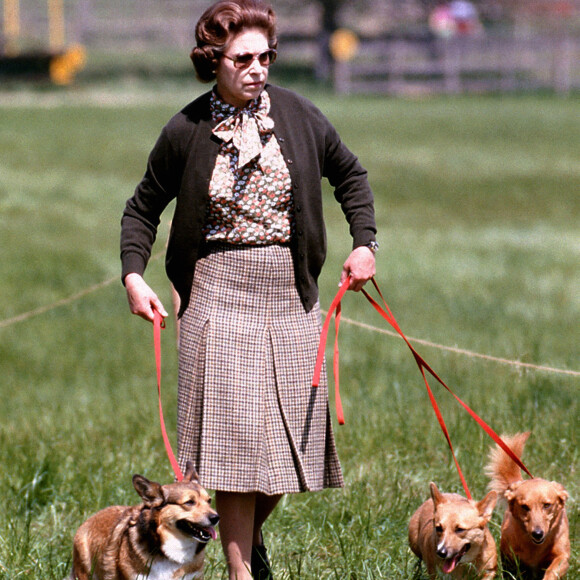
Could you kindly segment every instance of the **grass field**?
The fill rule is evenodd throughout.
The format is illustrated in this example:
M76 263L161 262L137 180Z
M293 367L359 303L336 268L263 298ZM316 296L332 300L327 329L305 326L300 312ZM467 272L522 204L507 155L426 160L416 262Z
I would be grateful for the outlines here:
M118 233L122 208L143 173L146 157L163 124L189 97L185 88L128 86L118 90L0 94L0 396L0 484L4 516L0 522L0 579L62 579L69 572L72 533L89 514L112 503L137 503L130 479L134 472L167 483L172 477L158 426L151 327L130 315L118 276ZM369 170L375 193L379 228L378 281L395 316L407 336L513 361L574 371L580 371L580 174L578 101L537 96L397 100L374 97L341 98L310 92ZM335 429L346 480L345 489L284 498L264 532L277 579L419 579L406 539L409 516L428 495L428 482L435 481L443 491L463 491L412 356L403 342L382 332L387 327L360 295L347 295L342 315L367 326L344 323L341 329L341 385L347 425ZM579 376L501 363L418 343L417 348L448 385L499 433L532 429L524 461L535 475L560 481L568 488L573 557L569 578L579 578ZM459 460L474 497L484 496L487 482L482 470L491 440L435 381L431 383L449 427ZM320 282L322 308L329 307L350 241L340 212L328 191L327 224L331 242L327 264ZM176 362L173 326L163 333L164 404L169 431L175 434ZM146 277L168 306L171 300L160 257L152 261ZM221 550L215 542L208 549L206 578L225 578ZM156 252L162 251L170 216L167 212ZM490 527L497 538L501 518L498 510Z

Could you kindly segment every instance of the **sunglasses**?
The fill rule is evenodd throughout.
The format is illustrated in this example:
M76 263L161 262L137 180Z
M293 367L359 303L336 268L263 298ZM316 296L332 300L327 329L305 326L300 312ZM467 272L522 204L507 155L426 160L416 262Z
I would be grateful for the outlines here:
M250 67L255 60L258 60L259 64L264 67L268 67L275 62L277 55L277 51L274 49L270 49L257 54L248 53L244 53L234 56L233 57L225 54L222 55L233 62L236 69L244 69Z

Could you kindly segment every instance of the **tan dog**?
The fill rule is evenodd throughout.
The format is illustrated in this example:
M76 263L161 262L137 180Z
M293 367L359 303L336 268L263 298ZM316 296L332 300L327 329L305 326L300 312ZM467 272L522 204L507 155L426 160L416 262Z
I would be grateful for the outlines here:
M471 577L475 574L487 580L494 577L497 567L497 554L494 540L487 527L497 500L497 492L490 491L479 503L457 494L441 493L434 483L430 483L431 498L422 504L412 516L409 525L409 543L413 552L426 563L428 573L432 579L437 577L438 569L456 579Z
M570 556L569 526L564 503L569 495L561 484L536 478L523 481L520 469L510 457L497 446L490 451L490 459L485 471L491 479L489 487L499 493L508 503L502 524L500 550L508 568L520 563L522 571L527 571L531 575L543 574L544 580L554 580L562 578L568 569ZM521 457L526 441L530 432L501 437L517 456Z
M74 538L72 580L190 580L203 578L204 549L208 541L217 537L214 527L218 522L219 516L210 506L210 497L201 485L192 464L188 463L185 475L181 482L163 485L151 481L140 475L133 475L133 485L144 502L137 506L112 506L99 511L80 526Z

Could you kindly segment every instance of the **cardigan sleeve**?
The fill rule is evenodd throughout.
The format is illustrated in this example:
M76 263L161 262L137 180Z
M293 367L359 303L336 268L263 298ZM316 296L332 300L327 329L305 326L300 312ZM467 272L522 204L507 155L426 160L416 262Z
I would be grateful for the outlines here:
M148 263L156 237L161 214L170 202L176 197L180 184L180 179L183 169L183 163L171 133L171 122L163 130L149 156L145 174L135 191L133 196L127 201L121 222L121 244L122 279L124 280L127 274L134 272L142 275Z
M368 244L376 239L376 227L374 209L374 197L368 179L368 174L357 158L342 141L337 131L325 117L325 158L323 174L334 189L334 196L339 203L349 225L349 229L353 242L353 248Z

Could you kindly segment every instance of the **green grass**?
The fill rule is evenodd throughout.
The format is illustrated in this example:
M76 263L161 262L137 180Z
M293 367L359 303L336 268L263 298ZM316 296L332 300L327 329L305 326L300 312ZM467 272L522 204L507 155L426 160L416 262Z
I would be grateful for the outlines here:
M0 95L0 303L0 459L4 509L0 529L0 578L61 579L68 573L73 531L92 512L114 503L137 503L130 476L137 472L166 483L172 478L158 426L151 327L130 315L122 286L116 281L69 303L14 323L9 319L56 302L118 275L118 226L124 203L143 173L146 157L165 120L201 88L168 85L151 88L139 84L96 92L82 86L70 91L21 92ZM511 360L580 371L580 283L578 101L543 97L487 97L410 100L363 97L342 98L310 92L366 166L375 192L379 227L378 281L395 316L407 335ZM408 517L427 496L429 480L445 491L461 491L461 485L410 352L399 339L346 323L341 327L341 385L347 425L335 429L346 480L346 489L286 497L268 524L265 535L277 579L413 578L417 567L406 540ZM453 390L499 432L533 429L524 460L535 475L560 481L568 488L573 556L569 579L580 575L578 492L578 377L497 363L426 346L416 347ZM449 428L462 467L474 497L483 497L487 482L482 470L491 441L443 389L431 381ZM330 248L321 283L321 307L329 306L350 242L343 220L329 193L326 211ZM163 384L167 426L175 434L176 366L174 333L172 327L163 333ZM360 295L348 294L344 302L344 316L384 330L386 325ZM171 301L161 259L154 259L146 276L168 306ZM224 578L224 564L218 542L208 547L207 578ZM501 518L498 510L490 527L497 538ZM167 233L168 212L163 223L162 241Z

